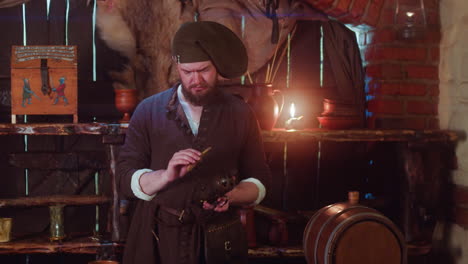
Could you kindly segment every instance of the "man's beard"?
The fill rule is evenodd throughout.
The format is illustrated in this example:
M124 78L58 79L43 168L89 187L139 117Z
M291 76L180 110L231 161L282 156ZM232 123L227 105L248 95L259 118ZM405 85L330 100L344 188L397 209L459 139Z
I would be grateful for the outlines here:
M215 86L217 85L215 84L212 86L206 83L202 84L193 85L187 89L185 85L182 84L182 92L187 101L196 106L203 106L208 104L214 101L218 94L219 93L217 88ZM196 87L197 87L200 86L208 87L206 93L200 94L195 94L191 92L191 88Z

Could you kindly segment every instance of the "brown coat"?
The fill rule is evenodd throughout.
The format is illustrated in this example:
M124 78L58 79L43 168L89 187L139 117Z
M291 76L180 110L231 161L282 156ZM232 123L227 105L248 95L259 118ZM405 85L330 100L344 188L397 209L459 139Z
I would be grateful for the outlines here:
M198 263L200 248L200 220L205 215L193 211L184 217L182 225L175 216L163 210L156 210L160 205L179 210L190 208L200 208L200 193L207 185L208 175L237 170L240 179L252 177L257 178L267 186L270 179L270 173L265 160L262 141L258 124L250 108L241 100L230 95L220 94L216 102L204 107L201 119L198 136L193 136L178 102L174 88L145 99L137 108L132 118L127 134L125 143L120 152L117 168L120 191L126 196L134 197L130 187L131 176L137 169L148 168L155 170L165 169L174 152L182 149L191 148L203 150L211 145L212 149L197 169L159 192L151 202L139 200L130 226L124 257L124 264L185 263ZM154 230L160 240L156 246L152 232L155 224L155 213L159 219L158 228ZM157 245L159 250L155 251Z

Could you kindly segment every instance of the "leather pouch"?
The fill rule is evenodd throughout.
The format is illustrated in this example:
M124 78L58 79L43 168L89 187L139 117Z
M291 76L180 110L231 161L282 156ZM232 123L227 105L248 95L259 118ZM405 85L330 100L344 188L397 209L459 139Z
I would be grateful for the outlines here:
M231 264L236 264L247 263L248 249L246 238L245 231L239 218L235 218L228 221L223 221L218 223L218 221L210 221L210 223L205 226L204 230L205 256L205 260L207 264L218 264L222 263Z

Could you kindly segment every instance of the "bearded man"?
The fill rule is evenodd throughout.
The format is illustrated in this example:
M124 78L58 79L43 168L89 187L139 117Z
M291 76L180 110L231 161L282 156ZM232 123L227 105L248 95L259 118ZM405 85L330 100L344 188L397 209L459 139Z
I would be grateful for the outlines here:
M134 112L127 131L125 143L120 151L117 166L117 174L120 190L126 197L137 198L137 204L127 238L123 264L214 263L246 263L247 251L245 238L235 207L259 204L265 196L265 186L270 182L270 173L266 163L259 126L251 109L244 101L235 96L223 93L216 84L220 76L228 79L240 77L247 70L247 53L241 40L228 28L215 22L203 21L183 24L175 35L172 44L172 53L180 78L180 83L165 91L143 100Z

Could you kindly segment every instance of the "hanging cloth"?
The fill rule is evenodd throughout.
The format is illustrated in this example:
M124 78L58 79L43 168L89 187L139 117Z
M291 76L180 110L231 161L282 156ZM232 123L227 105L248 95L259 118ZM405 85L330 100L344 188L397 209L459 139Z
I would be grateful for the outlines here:
M279 0L267 0L266 7L266 16L271 19L273 24L272 26L271 43L273 44L277 44L279 39L279 25L276 10L278 9L279 5Z
M323 30L325 53L330 63L330 67L336 82L338 94L338 100L348 103L354 104L356 108L359 112L361 117L361 125L364 126L365 122L365 104L364 81L364 71L355 33L344 25L339 22L331 21L322 22Z

